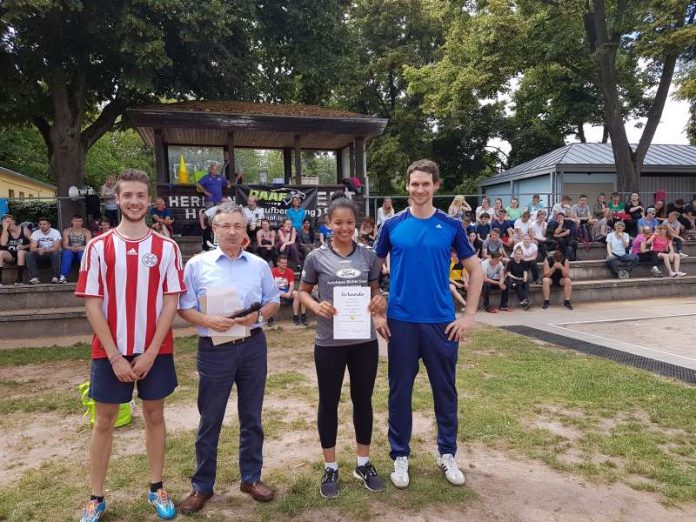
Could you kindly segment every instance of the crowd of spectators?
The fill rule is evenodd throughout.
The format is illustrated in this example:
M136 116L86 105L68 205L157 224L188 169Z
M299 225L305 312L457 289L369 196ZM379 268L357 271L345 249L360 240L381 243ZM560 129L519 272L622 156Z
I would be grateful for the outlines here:
M480 257L484 273L483 304L488 312L509 311L509 294L511 290L517 294L521 306L526 309L531 305L528 294L530 284L541 285L544 299L543 308L549 308L551 287L556 286L563 288L564 306L571 309L572 283L570 276L570 262L577 260L577 249L602 243L606 245L606 264L617 278L626 279L639 263L648 263L653 277L681 277L688 274L680 270L681 260L688 256L684 251L684 240L696 238L696 194L688 206L681 198L666 205L664 199L656 199L653 205L643 204L638 193L632 193L625 202L617 192L608 197L603 192L597 197L594 208L590 206L587 195L581 194L575 201L567 194L548 209L536 193L526 207L521 207L518 198L511 198L509 207L505 207L502 198L496 198L492 206L489 197L483 197L480 205L473 210L462 195L455 196L448 209L450 217L461 220L476 254ZM465 307L466 275L454 258L450 273L450 287L455 303ZM491 306L491 294L493 290L501 292L499 306Z

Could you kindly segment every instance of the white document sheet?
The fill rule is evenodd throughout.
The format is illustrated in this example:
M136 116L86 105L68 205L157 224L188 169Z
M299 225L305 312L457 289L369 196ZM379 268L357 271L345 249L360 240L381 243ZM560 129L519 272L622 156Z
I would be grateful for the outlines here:
M371 292L369 287L355 286L338 286L333 288L333 304L339 313L333 319L334 338L347 340L351 339L360 340L367 340L370 338L371 322L371 315L367 309L371 298Z
M207 288L206 305L206 309L205 313L211 315L220 315L229 316L243 307L235 288ZM213 330L208 330L214 345L218 345L238 339L249 336L249 330L246 326L240 325L235 325L225 332L217 332Z

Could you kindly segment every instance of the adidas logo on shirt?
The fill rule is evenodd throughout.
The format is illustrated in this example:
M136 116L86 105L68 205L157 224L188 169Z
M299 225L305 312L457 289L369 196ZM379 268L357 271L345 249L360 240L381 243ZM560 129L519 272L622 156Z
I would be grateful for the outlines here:
M127 251L127 255L138 255L137 251L133 248L131 248L131 249Z

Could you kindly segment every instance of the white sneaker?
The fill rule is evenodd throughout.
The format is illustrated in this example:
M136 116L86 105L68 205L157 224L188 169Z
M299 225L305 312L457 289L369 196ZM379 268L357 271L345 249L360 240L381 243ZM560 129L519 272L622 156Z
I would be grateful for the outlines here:
M400 489L404 489L408 486L410 481L408 473L408 457L403 456L401 457L397 457L394 461L394 471L390 475L391 480L395 487Z
M51 280L51 283L55 284L59 283L59 279L57 277L53 277Z
M58 281L61 284L66 284L67 282L67 280L65 276L61 275Z
M453 485L462 486L465 482L465 477L461 470L458 467L454 457L452 454L445 454L437 457L437 465L444 471L446 479Z
M679 255L681 258L685 258L689 255L684 252L680 252L682 253L679 253Z
M29 280L28 283L32 285L36 285L40 284L40 281L38 277L34 277Z

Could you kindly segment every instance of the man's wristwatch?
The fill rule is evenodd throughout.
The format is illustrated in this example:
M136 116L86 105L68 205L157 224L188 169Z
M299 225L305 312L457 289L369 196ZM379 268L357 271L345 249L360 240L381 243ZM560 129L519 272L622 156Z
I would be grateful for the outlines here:
M260 311L262 310L258 310L257 313L258 317L257 318L257 323L263 324L264 322L264 317L262 312Z

